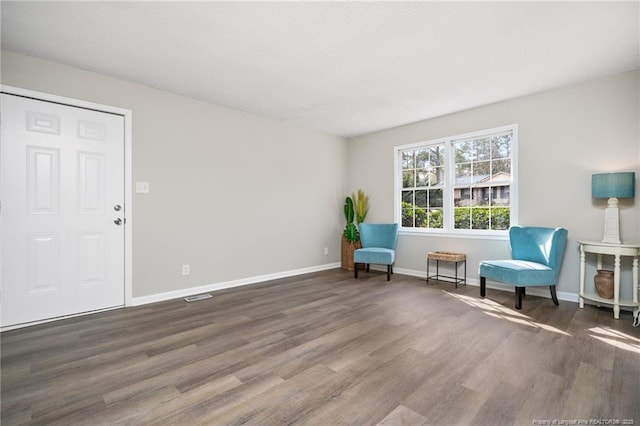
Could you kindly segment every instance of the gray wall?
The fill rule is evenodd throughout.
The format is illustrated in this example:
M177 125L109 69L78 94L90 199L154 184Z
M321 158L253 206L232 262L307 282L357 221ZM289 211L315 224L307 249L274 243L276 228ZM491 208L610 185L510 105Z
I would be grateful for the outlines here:
M519 127L518 161L519 165L519 224L524 225L566 227L569 231L569 242L558 288L560 292L577 294L578 290L578 240L602 240L605 200L592 200L590 190L591 175L596 172L613 171L639 171L640 146L639 123L639 72L633 72L553 90L354 138L348 142L349 169L347 178L350 187L360 187L372 195L370 221L392 221L394 217L393 207L393 146L423 141L516 123ZM477 265L480 260L508 256L507 240L474 239L419 235L401 235L399 239L396 269L423 275L426 267L425 256L428 251L443 250L465 252L468 256L469 277L477 282ZM640 202L621 199L621 236L623 241L640 241ZM622 294L631 294L628 284Z
M125 81L34 58L2 51L2 84L129 109L133 110L133 181L149 181L150 194L133 194L133 297L139 297L301 269L319 267L339 261L342 205L345 192L346 148L344 139L312 130L232 110ZM181 264L191 265L191 276L181 276ZM324 255L324 247L329 247L329 256Z
M590 179L593 172L639 169L640 155L638 72L622 74L395 128L345 141L338 137L190 99L137 84L30 57L2 51L2 84L105 104L133 110L133 181L149 181L152 189L149 195L134 194L133 277L134 298L329 264L338 262L343 196L360 187L371 196L370 222L393 221L393 146L400 145L517 123L519 127L519 221L521 225L563 226L569 229L569 243L558 291L568 299L578 291L578 263L577 240L601 240L605 201L590 198ZM470 281L477 281L476 267L480 260L508 256L507 240L400 235L396 271L425 275L425 253L434 250L462 251L467 254ZM640 241L640 204L631 200L621 201L622 240ZM191 264L191 276L181 277L181 264ZM329 256L324 256L324 247L329 247Z

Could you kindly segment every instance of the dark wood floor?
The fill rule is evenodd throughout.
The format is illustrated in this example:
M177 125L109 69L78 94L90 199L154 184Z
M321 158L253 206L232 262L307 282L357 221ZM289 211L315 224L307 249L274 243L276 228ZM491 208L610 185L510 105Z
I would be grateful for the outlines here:
M580 310L575 303L561 302L558 308L548 299L526 296L522 312L513 310L513 294L489 289L485 300L479 298L479 287L435 283L396 274L388 284L383 272L362 273L356 281L349 272L335 270L213 293L212 299L189 303L179 300L113 311L2 333L1 424L247 424L263 425L298 424L331 425L407 424L454 425L533 425L536 421L608 419L640 425L640 330L631 327L631 314L623 313L620 320L613 320L611 310L588 307Z

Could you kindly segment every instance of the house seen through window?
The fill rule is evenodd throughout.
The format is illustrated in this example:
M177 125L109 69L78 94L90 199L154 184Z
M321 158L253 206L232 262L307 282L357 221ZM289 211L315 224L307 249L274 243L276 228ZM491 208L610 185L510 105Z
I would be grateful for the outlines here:
M405 230L432 230L457 232L490 233L507 230L516 220L516 158L517 124L505 127L449 137L433 141L395 147L396 163L396 219Z

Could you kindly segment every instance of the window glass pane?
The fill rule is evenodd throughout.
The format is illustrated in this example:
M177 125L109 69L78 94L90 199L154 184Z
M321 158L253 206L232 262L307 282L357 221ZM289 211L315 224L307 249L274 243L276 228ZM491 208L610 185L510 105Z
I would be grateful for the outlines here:
M492 165L492 170L494 175L498 173L504 173L508 175L510 175L511 171L511 160L509 159L501 159L497 160L493 160Z
M414 155L414 151L410 150L412 151L403 151L402 154L402 168L405 169L415 168Z
M419 187L424 187L429 186L430 176L430 172L429 172L425 169L420 169L416 170L416 186Z
M414 227L414 216L413 209L409 208L403 208L402 211L402 226L405 227ZM403 203L403 207L405 206Z
M456 207L454 210L454 229L470 229L471 208L466 207Z
M428 219L428 226L429 228L438 229L442 229L443 227L443 210L441 209L431 209L429 210Z
M427 228L428 226L428 221L427 210L423 208L416 208L415 211L415 227Z
M477 187L473 189L474 195L474 201L473 206L482 206L490 204L490 196L491 192L489 187Z
M430 181L430 186L434 186L443 185L444 183L444 168L442 167L434 167L429 177Z
M403 171L403 188L413 188L415 185L415 171L413 170Z
M512 134L507 135L495 136L491 138L491 145L492 157L493 159L502 158L509 158L511 155L511 144Z
M495 207L491 209L491 229L502 230L507 230L510 225L510 207Z
M444 147L442 144L441 146L437 146L429 148L430 155L429 156L429 160L432 166L436 167L439 166L443 166L444 164Z
M486 161L491 159L491 146L489 138L483 138L474 140L473 147L473 161Z
M472 167L471 163L460 163L456 164L455 171L455 186L462 185L470 185L472 182Z
M456 163L468 162L473 160L474 158L473 141L464 141L458 142L453 143L454 153L454 158Z
M495 186L491 187L491 205L496 206L510 206L510 196L509 185L504 186Z
M418 168L426 168L428 164L430 164L429 150L427 148L423 148L421 149L417 149L415 152L415 167Z
M480 162L473 162L473 174L474 178L472 184L476 184L488 181L491 176L491 161L482 161Z
M490 209L481 207L475 207L471 209L471 225L472 223L471 229L489 229L489 215Z
M429 207L432 208L436 207L441 208L443 207L443 193L442 189L433 189L428 191L429 203Z
M415 192L415 202L416 206L421 207L428 207L427 200L427 191L425 190L418 190L416 191Z
M468 187L460 187L454 189L454 205L457 207L462 207L471 205L471 189Z
M402 202L405 203L413 204L414 200L413 199L413 191L402 191Z

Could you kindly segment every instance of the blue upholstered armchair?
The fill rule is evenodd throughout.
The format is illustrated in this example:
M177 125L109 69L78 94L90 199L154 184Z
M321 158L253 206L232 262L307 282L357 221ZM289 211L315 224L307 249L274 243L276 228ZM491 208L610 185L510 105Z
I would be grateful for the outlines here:
M380 264L387 265L387 281L389 281L392 273L393 273L392 266L395 260L395 251L397 242L398 224L377 224L361 223L359 226L360 237L362 248L358 249L354 251L354 277L358 278L358 263L366 264L366 270L368 273L370 264Z
M568 230L560 228L524 227L514 226L509 229L509 240L512 260L495 260L481 261L479 265L480 287L481 298L485 296L487 279L515 286L515 309L522 309L522 298L525 293L525 287L536 286L549 286L553 303L559 305L555 289L558 279L567 241Z

